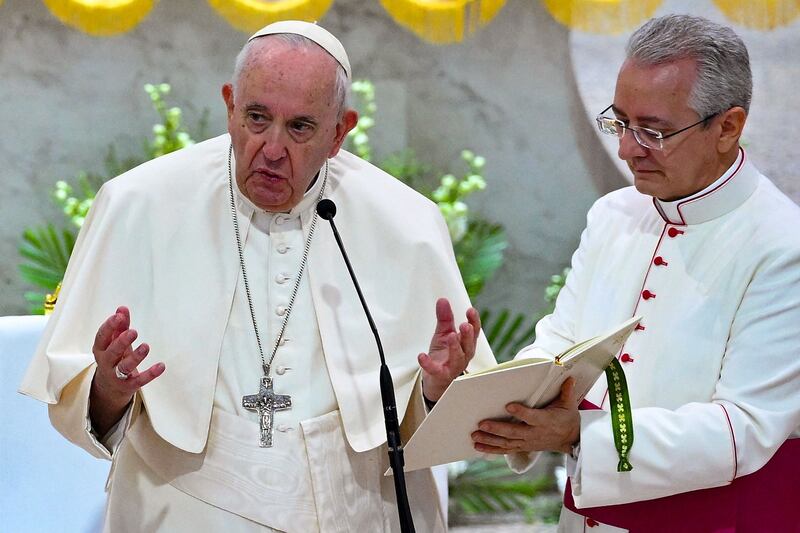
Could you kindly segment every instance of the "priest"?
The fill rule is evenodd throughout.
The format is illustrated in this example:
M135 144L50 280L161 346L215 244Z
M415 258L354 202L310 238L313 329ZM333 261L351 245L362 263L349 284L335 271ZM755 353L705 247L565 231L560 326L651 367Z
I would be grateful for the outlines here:
M105 526L107 531L156 531L299 532L398 531L392 479L383 477L388 464L376 345L332 233L315 212L316 203L327 197L338 205L337 224L383 340L405 438L457 374L493 363L475 311L469 307L446 227L435 205L380 170L339 148L358 118L346 102L352 70L342 43L318 25L283 21L266 27L251 37L237 58L232 81L222 88L229 133L142 165L102 186L74 249L58 301L20 391L48 403L52 423L64 436L93 455L112 460ZM431 472L424 471L406 476L417 531L445 531ZM457 327L454 313L468 319Z
M569 479L560 531L717 532L800 531L794 500L800 492L800 262L800 209L757 170L739 143L751 102L752 81L747 48L731 29L698 17L672 15L650 20L631 36L612 102L596 119L601 132L619 138L619 156L631 168L634 186L612 192L595 203L554 312L538 323L536 342L519 355L558 354L570 344L601 333L635 315L642 319L617 357L626 374L631 408L626 414L622 380L598 380L580 411L571 382L565 383L560 398L544 410L508 405L515 422L483 421L473 435L477 450L505 454L516 468L525 469L539 450L565 452ZM614 427L621 406L626 423Z

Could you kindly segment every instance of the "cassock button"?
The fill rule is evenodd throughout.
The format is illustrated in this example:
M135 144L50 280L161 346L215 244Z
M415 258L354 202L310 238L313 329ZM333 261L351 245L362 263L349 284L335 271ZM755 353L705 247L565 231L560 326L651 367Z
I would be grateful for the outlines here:
M656 294L648 290L644 290L642 293L642 296L644 300L648 300L656 297Z
M668 263L661 256L657 256L656 258L655 256L653 263L657 266L668 266Z
M274 220L277 225L281 225L286 221L285 217L281 216L276 216Z
M287 310L285 306L278 306L275 311L278 316L283 316L286 312Z
M286 344L290 339L283 337L279 340L278 345L278 346L282 346Z
M637 324L635 328L636 331L642 331L646 329L645 326L641 325L642 324Z
M284 254L288 251L289 247L288 246L284 244L281 244L277 246L277 252L280 254Z
M586 525L591 528L598 526L599 524L600 523L595 520L590 518L586 518Z
M284 433L290 430L291 429L288 425L284 424L281 424L276 427L276 428L279 432L283 432Z
M280 366L276 369L276 373L279 375L283 375L289 370L291 370L291 367Z
M290 278L286 273L280 273L275 277L275 281L279 284L283 284L287 282Z
M667 233L670 238L674 238L685 233L685 232L674 227L670 227Z
M635 360L627 353L621 354L620 361L626 363L632 362Z

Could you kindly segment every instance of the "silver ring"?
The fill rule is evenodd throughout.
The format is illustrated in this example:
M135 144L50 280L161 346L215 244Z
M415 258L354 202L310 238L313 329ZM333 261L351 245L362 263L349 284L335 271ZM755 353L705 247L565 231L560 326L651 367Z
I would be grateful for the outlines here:
M115 365L114 369L116 377L121 380L123 380L123 381L128 379L129 375L128 373L124 373L119 369L118 365Z

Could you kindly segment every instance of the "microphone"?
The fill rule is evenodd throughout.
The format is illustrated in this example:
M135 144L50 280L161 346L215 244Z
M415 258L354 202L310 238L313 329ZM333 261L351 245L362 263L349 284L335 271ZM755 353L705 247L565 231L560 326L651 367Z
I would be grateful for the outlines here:
M337 209L335 203L331 200L326 198L319 201L317 205L316 210L319 216L326 220L332 221L332 220L336 214ZM342 252L344 255L344 250L342 246L340 246Z
M321 199L316 206L317 214L322 218L329 221L336 241L341 253L365 314L371 330L375 338L381 362L380 373L380 387L383 406L389 458L393 474L401 529L402 533L415 533L413 522L408 500L403 467L404 463L402 444L400 435L393 381L388 367L385 362L383 349L378 332L368 308L346 252L342 241L333 219L336 214L336 205L331 199Z

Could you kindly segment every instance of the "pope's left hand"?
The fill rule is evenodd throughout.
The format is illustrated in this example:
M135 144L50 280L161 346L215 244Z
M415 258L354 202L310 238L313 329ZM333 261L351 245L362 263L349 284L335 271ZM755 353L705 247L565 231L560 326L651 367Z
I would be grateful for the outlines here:
M551 451L570 453L573 445L580 440L580 417L578 409L579 402L575 394L574 379L568 378L562 385L559 397L543 409L532 409L518 403L507 404L506 411L517 420L508 422L493 420L484 420L479 423L479 430L471 434L475 449L480 452L494 454L505 454L518 452Z
M456 330L454 316L449 301L445 298L440 298L436 303L436 312L437 322L428 353L421 353L418 357L419 364L423 371L423 391L425 398L431 401L438 401L446 389L454 379L463 373L475 353L476 345L481 326L479 315L476 309L469 308L466 314L467 322L463 323Z

